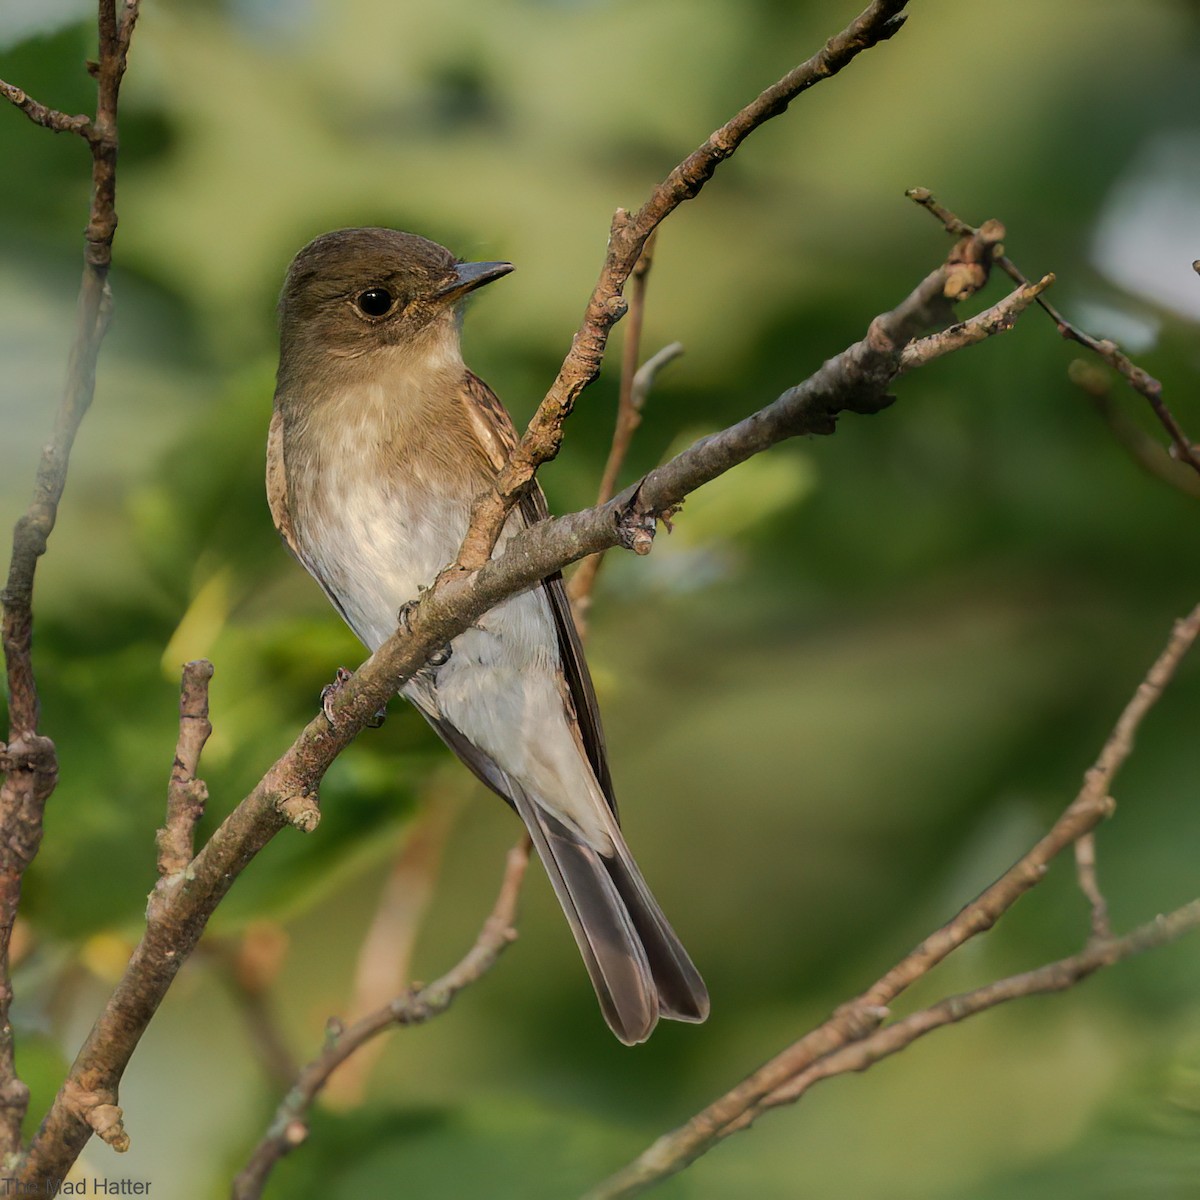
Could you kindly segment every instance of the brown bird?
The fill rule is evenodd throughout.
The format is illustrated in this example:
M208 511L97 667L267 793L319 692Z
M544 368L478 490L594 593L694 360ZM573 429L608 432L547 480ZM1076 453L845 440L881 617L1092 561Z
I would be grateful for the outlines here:
M517 439L511 419L489 387L465 367L460 350L461 307L466 294L514 269L506 262L465 263L424 237L366 227L329 233L306 246L290 265L281 297L281 353L267 455L267 487L272 516L282 537L364 644L373 652L396 630L399 612L452 561L467 530L470 504L501 468ZM496 606L401 690L474 774L513 806L526 826L570 924L610 1028L627 1045L646 1040L660 1017L703 1022L710 1008L705 985L644 882L620 832L596 698L560 576L556 573L537 588ZM548 515L543 495L535 486L511 515L497 549L514 533Z

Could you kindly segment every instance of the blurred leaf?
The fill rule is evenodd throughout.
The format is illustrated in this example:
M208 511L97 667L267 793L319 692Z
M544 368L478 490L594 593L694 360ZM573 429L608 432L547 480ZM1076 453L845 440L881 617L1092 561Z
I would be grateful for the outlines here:
M1193 1035L1172 1059L1140 1073L1121 1101L1111 1104L1068 1151L1017 1171L1003 1172L973 1194L979 1200L1005 1200L1016 1195L1029 1200L1056 1200L1065 1195L1085 1195L1096 1200L1188 1200L1196 1195L1196 1182L1200 1177L1200 1058Z
M307 1144L280 1165L268 1194L340 1200L393 1193L401 1180L405 1191L428 1196L485 1196L492 1200L555 1200L580 1194L639 1150L640 1135L561 1106L533 1106L499 1094L458 1109L394 1110L372 1109L344 1117L320 1114ZM665 1200L690 1194L678 1181L660 1190Z

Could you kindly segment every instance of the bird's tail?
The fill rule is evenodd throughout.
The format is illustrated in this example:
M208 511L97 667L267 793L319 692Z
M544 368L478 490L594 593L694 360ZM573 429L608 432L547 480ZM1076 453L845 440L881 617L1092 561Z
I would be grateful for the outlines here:
M542 861L580 949L605 1018L615 1035L627 1045L647 1040L660 1017L691 1022L703 1022L709 1013L709 999L704 982L654 899L613 820L609 831L616 849L612 857L602 855L517 787L513 799Z

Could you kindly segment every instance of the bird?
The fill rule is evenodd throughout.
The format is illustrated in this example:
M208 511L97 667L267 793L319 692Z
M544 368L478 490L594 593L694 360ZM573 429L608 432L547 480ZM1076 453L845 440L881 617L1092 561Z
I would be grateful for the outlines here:
M273 520L284 541L368 650L374 651L396 631L400 615L455 557L468 528L471 503L495 478L518 440L512 420L495 393L464 364L459 338L467 295L513 271L510 262L463 262L443 246L417 235L385 228L351 228L325 233L300 250L288 268L279 303L280 357L267 450L267 494ZM654 899L622 836L595 694L560 572L496 606L412 677L400 690L473 774L510 804L523 821L573 933L608 1025L620 1041L631 1046L647 1039L660 1019L705 1021L710 1007L705 983ZM543 494L534 482L511 514L496 545L550 515Z

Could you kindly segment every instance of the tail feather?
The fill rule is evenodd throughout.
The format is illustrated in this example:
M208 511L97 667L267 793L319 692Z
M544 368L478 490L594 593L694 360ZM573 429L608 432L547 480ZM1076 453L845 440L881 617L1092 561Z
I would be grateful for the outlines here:
M649 963L658 997L660 1015L669 1019L697 1023L705 1021L709 1014L710 1006L707 989L702 978L655 900L619 833L615 839L617 854L614 860L603 860L628 913Z
M622 1043L635 1044L647 1039L661 1016L684 1021L704 1021L710 1003L703 981L656 903L629 852L614 821L610 830L617 851L612 859L601 855L518 787L513 794L514 805L526 825L580 949L607 1023Z

